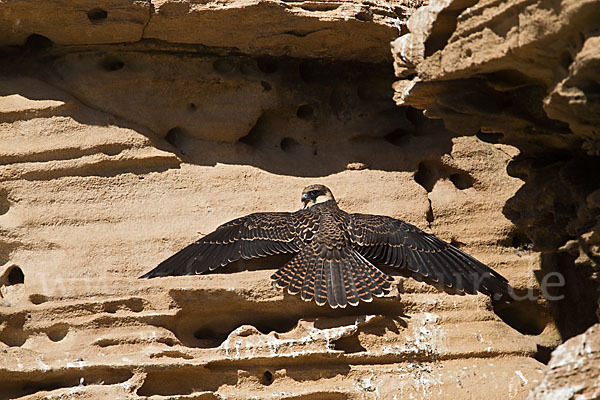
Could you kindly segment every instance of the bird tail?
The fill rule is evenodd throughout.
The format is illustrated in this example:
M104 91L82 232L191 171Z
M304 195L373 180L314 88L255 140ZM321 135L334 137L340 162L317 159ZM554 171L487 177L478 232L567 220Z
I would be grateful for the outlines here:
M348 304L355 306L361 301L372 302L373 296L378 297L385 295L390 291L393 279L382 272L367 260L359 253L351 249L344 251L332 250L320 255L310 248L305 248L284 266L271 276L279 288L287 288L290 294L300 294L303 301L314 301L321 306L328 302L332 308L344 307Z

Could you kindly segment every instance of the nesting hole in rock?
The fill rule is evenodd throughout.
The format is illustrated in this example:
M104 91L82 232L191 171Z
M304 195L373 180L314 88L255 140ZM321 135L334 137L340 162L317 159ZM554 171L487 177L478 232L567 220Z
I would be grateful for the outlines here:
M103 308L105 312L110 313L115 313L120 310L136 312L140 312L144 310L144 301L139 298L131 298L125 300L108 302L104 304Z
M432 207L431 201L432 200L428 199L428 208L426 212L426 221L431 224L434 220L434 215Z
M64 339L67 334L69 330L69 326L66 324L58 324L53 326L48 330L47 335L50 340L54 342L58 342Z
M396 146L403 146L407 144L412 134L412 133L403 129L399 128L386 135L384 139L389 143Z
M555 347L543 346L538 344L536 347L536 352L534 356L535 359L540 362L547 365L550 361L551 355Z
M356 19L362 21L369 22L373 20L373 14L367 11L360 11L362 12L358 12L355 16Z
M27 39L25 43L25 48L34 53L40 52L46 50L52 46L53 42L45 36L37 34L31 34Z
M262 57L257 60L258 69L264 73L270 74L273 73L277 71L279 67L279 65L276 59L271 57Z
M314 113L314 110L312 106L308 105L302 105L297 109L296 116L299 118L305 120L309 120L313 117Z
M280 316L276 316L272 318L253 321L247 318L236 322L228 327L221 326L222 329L229 328L227 331L216 331L210 327L218 325L217 322L197 329L193 333L194 340L193 344L186 340L185 332L175 332L176 335L184 345L191 347L208 348L215 348L222 344L232 331L243 325L250 325L254 327L261 333L266 335L272 332L285 333L293 329L298 324L298 319L285 319Z
M269 82L263 81L261 81L261 84L264 90L264 91L268 91L272 90L272 86Z
M185 151L183 149L184 146L183 143L186 137L188 136L186 130L180 127L174 127L168 131L164 138L166 141L181 152L181 154L185 154Z
M281 140L280 145L281 150L285 152L289 152L294 150L298 145L299 147L299 142L293 138L289 137L286 137Z
M419 163L417 171L414 176L414 180L420 185L428 192L431 192L434 186L438 179L437 171L433 167L433 166L426 162Z
M514 300L508 303L504 302L493 302L493 310L504 322L524 335L538 335L542 333L550 321L550 317L544 306L538 304L537 300L528 298L527 290L523 290L513 289L516 298L523 298L523 300Z
M357 334L354 335L343 337L333 342L334 346L333 345L334 350L338 350L343 351L348 354L356 353L366 351L366 349L362 346L360 342Z
M515 227L513 230L511 230L505 238L498 243L501 245L507 247L511 247L521 251L529 251L533 249L533 243L529 237L523 229L519 229Z
M479 131L476 135L477 138L482 141L487 143L496 144L500 142L504 136L502 133L484 132Z
M274 380L274 378L273 374L269 371L268 370L264 372L261 379L261 383L266 386L268 386L272 384Z
M566 51L565 51L560 55L559 59L559 63L565 70L569 71L568 70L570 66L573 62L573 58L570 52Z
M301 61L298 66L298 72L301 79L306 83L311 83L319 79L319 74L322 72L320 67L317 62L311 61Z
M104 21L108 17L108 13L106 10L99 8L95 8L90 10L87 12L88 19L93 23L100 23Z
M103 70L111 72L120 70L124 68L125 64L122 60L117 57L113 56L108 56L104 58L100 61L100 66Z
M462 172L456 172L458 173L450 174L449 178L456 188L460 190L464 190L472 187L473 186L474 180L469 174Z
M49 300L48 297L42 294L31 294L29 297L29 301L34 304L37 305L42 304L48 301Z
M17 266L13 266L10 270L7 276L7 283L8 285L12 285L23 284L24 282L24 274L21 268Z

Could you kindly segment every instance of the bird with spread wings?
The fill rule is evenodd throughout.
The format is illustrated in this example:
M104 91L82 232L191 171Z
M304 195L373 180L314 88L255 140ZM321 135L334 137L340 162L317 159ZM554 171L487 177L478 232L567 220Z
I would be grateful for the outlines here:
M375 266L384 265L402 268L430 283L450 289L459 294L475 294L479 292L499 298L508 294L510 286L505 278L479 261L448 243L406 222L386 216L348 213L339 208L330 190L322 185L312 185L304 188L301 199L305 207L295 212L276 212L254 213L220 225L216 230L184 248L141 277L146 278L165 276L201 274L241 259L249 259L287 253L296 255L271 277L279 288L286 288L290 294L299 294L304 301L314 301L319 305L329 304L332 308L358 305L360 301L369 302L390 292L392 279Z

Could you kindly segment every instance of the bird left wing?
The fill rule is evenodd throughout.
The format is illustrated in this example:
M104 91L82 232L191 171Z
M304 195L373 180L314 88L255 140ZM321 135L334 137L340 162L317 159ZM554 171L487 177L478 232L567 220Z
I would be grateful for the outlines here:
M350 240L357 246L358 250L364 257L373 262L398 267L404 267L426 279L448 287L454 288L460 293L466 293L475 294L479 291L490 296L497 294L501 296L508 293L509 287L508 282L504 277L471 256L431 234L424 232L415 226L400 220L385 216L361 214L351 214L350 231Z
M280 212L264 213L256 213L235 219L220 226L213 232L189 245L165 260L152 270L139 278L148 278L163 276L201 274L242 258L247 259L285 253L294 253L299 251L298 221L302 210L295 213Z

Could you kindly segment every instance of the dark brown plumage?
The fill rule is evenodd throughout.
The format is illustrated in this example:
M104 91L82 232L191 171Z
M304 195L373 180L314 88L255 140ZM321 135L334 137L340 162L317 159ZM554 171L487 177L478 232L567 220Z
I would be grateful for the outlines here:
M389 292L393 280L374 265L382 264L405 269L431 283L453 289L459 294L480 292L492 296L503 296L508 293L509 285L504 277L455 247L403 221L384 216L347 213L339 208L330 190L322 185L313 185L304 189L302 198L305 208L295 212L254 213L223 224L213 232L186 247L161 263L141 278L176 275L201 274L240 259L247 259L285 253L296 253L294 257L271 277L279 288L287 288L290 294L299 294L304 301L314 301L319 305L329 304L332 308L358 305L361 300L368 302Z

